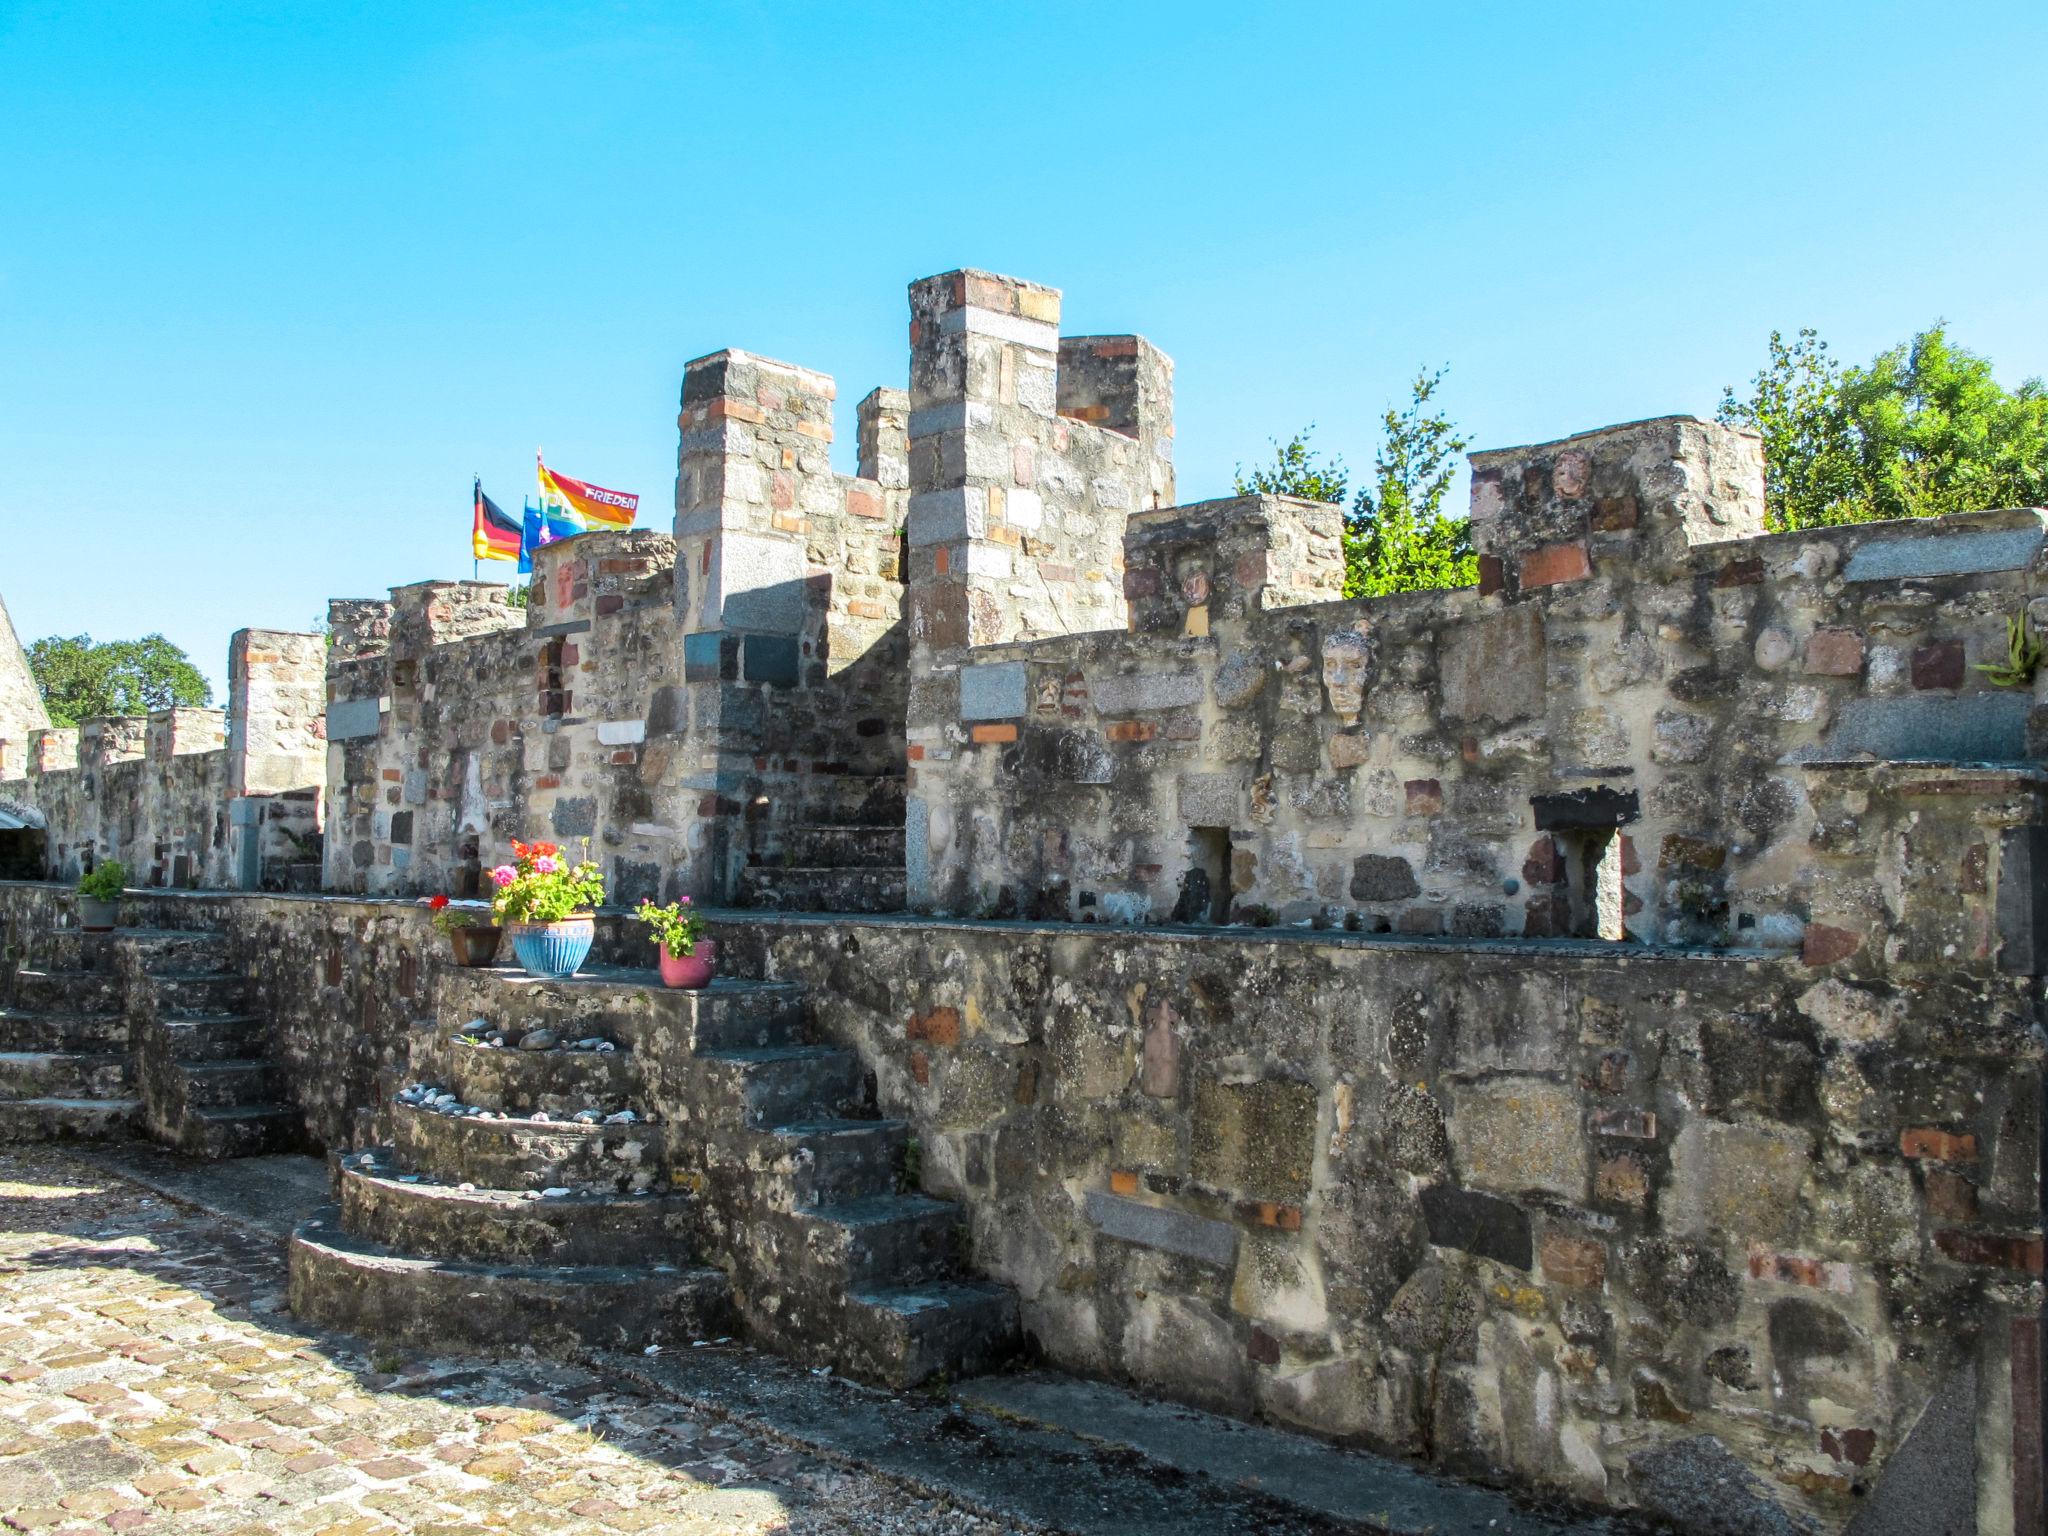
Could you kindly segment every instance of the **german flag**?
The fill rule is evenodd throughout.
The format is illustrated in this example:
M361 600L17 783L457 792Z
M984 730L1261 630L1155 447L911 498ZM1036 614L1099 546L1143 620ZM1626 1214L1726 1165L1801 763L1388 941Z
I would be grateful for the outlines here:
M512 518L501 509L482 491L479 476L473 488L473 558L479 561L492 560L516 561L520 558L523 529L519 520Z

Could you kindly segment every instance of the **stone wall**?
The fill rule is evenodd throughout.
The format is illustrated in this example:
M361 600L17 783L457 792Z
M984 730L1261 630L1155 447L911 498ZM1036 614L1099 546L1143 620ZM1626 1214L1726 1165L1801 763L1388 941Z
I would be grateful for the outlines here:
M2043 741L2035 688L2000 688L1978 668L2004 659L2007 624L2042 592L2042 512L2020 511L1759 537L1763 501L1753 437L1677 418L1475 457L1474 524L1485 576L1479 589L1336 602L1335 509L1252 499L1146 514L1130 522L1126 576L1130 628L922 653L909 722L911 905L933 912L1131 922L1270 921L1418 934L1584 936L1796 948L1812 923L1877 932L1884 898L1813 859L1814 846L1842 835L1816 808L1813 774L1830 760L2032 761Z
M1202 936L1125 929L783 920L720 931L751 972L809 982L823 1032L860 1049L876 1075L881 1106L917 1127L926 1185L971 1207L976 1265L1020 1289L1027 1329L1053 1362L1207 1406L1390 1448L1470 1475L1664 1512L1696 1529L1794 1530L1768 1504L1833 1531L1866 1510L1875 1530L2013 1529L2013 1465L2039 1453L2024 1407L2041 1305L2041 1052L2035 982L1982 965L1891 969L1589 945L1437 944L1305 934ZM2032 774L1995 792L1951 782L1922 805L1957 840L2017 792L2038 826L2042 781ZM1930 1460L1950 1459L1946 1526L1901 1519Z
M231 640L229 710L172 708L141 717L89 720L76 728L31 730L22 777L0 784L0 797L34 809L44 822L41 861L49 874L71 879L99 860L118 859L138 885L179 887L284 888L299 871L318 870L325 652L319 635L243 629Z
M29 731L49 728L50 720L3 601L0 599L0 783L25 774Z
M1126 928L716 913L727 971L807 983L814 1032L861 1054L881 1112L911 1122L924 1186L967 1205L974 1267L1019 1289L1028 1334L1052 1362L1187 1401L1398 1451L1471 1476L1666 1514L1691 1530L1937 1530L2011 1531L2038 1448L2043 1083L2037 985L2014 934L1979 953L1968 938L2032 895L2023 853L2048 817L2044 776L1867 767L1826 770L1834 789L1891 809L1863 818L1855 835L1893 850L1886 878L1905 891L1894 942L1828 957L1290 932L1205 934ZM331 1146L359 1145L449 971L419 905L365 900L160 893L131 900L130 923L228 930L272 1022L272 1053L311 1133ZM7 953L30 954L70 898L51 886L0 885ZM645 932L609 916L599 923L602 958L644 965ZM1944 877L1982 846L1986 877L1959 905L1943 899Z

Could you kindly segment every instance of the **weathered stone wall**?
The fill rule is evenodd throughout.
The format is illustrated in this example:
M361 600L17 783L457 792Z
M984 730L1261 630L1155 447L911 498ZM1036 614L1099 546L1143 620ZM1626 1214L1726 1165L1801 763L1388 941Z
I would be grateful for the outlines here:
M51 723L4 603L0 598L0 783L25 775L29 732L48 728Z
M971 1207L976 1265L1021 1290L1027 1328L1054 1362L1195 1402L1391 1448L1462 1472L1662 1511L1697 1529L1796 1529L1762 1522L1766 1501L1833 1531L1867 1508L1887 1511L1870 1529L2013 1529L2013 1468L2039 1452L2025 1408L2041 1306L2041 1042L2035 981L1980 968L1875 977L1772 959L1576 946L1478 942L1451 947L1304 935L1196 937L1117 930L790 920L720 930L731 960L811 984L820 1025L874 1068L882 1107L917 1126L926 1185ZM1966 1518L1981 1495L1981 1527L1916 1525L1908 1512L1930 1460L1947 1463L1943 1518ZM1945 829L1965 841L1974 814L1946 803ZM1918 1425L1922 1436L1893 1484L1884 1472Z
M912 283L909 442L910 637L914 648L933 651L1122 625L1123 524L1131 513L1173 501L1171 361L1140 337L1059 337L1060 291L984 272L958 271Z
M116 858L128 868L132 882L150 886L285 887L292 866L317 867L324 750L321 746L324 651L319 635L243 629L231 641L229 710L173 708L142 717L90 720L78 728L32 730L23 777L0 785L0 796L34 808L44 819L43 861L53 875L74 879L90 863Z
M1940 1499L1981 1500L1981 1531L2012 1531L2013 1470L2039 1454L2029 1361L2042 1313L2040 934L2003 916L2030 907L2048 792L2042 773L1863 765L1814 770L1825 814L1862 804L1818 859L1867 863L1893 896L1888 943L1791 955L1511 940L1429 941L1306 932L1204 934L1125 928L716 914L727 970L807 982L816 1031L862 1054L881 1110L912 1122L926 1187L967 1204L976 1267L1020 1289L1028 1331L1054 1361L1187 1400L1395 1449L1469 1474L1666 1512L1695 1529L1713 1529L1688 1487L1749 1518L1763 1498L1835 1531L1860 1510L1891 1511L1935 1461ZM445 973L423 908L393 901L160 893L131 900L131 924L227 929L255 979L287 1090L320 1141L356 1145ZM0 885L9 943L29 950L70 899L53 886ZM606 917L599 956L644 965L645 931Z
M1752 438L1682 418L1475 458L1475 526L1487 569L1480 589L1327 603L1342 571L1313 553L1334 538L1330 509L1268 501L1227 502L1134 518L1130 532L1131 628L932 653L911 694L911 900L923 910L1114 921L1282 921L1423 934L1582 934L1730 945L1799 946L1811 921L1875 932L1883 902L1815 864L1813 845L1832 834L1811 799L1811 764L1834 759L2032 760L2042 740L2033 688L1998 688L1976 666L2004 659L2005 625L2042 591L2042 512L2021 511L1760 537L1761 476Z

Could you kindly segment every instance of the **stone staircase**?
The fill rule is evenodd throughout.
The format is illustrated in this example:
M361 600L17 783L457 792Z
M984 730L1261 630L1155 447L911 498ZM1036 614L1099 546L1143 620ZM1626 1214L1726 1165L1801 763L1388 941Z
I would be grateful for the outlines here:
M899 777L840 776L806 797L803 821L786 823L769 820L753 824L747 866L741 871L734 895L738 906L789 911L878 912L902 910L905 900L904 780Z
M0 1008L0 1143L129 1135L139 1121L141 1107L132 1086L128 1052L128 1024L109 936L89 936L74 932L53 935L37 965L16 967L9 982L6 1006Z
M131 946L130 1011L135 1020L133 1046L146 1128L153 1139L191 1155L212 1158L237 1157L288 1149L303 1140L300 1115L279 1101L271 1065L265 1056L263 1023L249 1011L249 980L236 972L225 934L160 930L121 934Z
M795 985L722 979L703 992L663 990L648 973L611 971L547 983L510 972L446 969L440 979L441 1018L414 1043L415 1074L453 1097L438 1108L403 1090L378 1116L381 1147L340 1159L339 1203L304 1226L292 1241L292 1308L308 1320L407 1341L637 1348L731 1331L737 1322L767 1347L868 1380L900 1386L986 1367L1010 1349L1017 1329L1014 1293L960 1275L957 1208L900 1188L908 1128L864 1112L864 1073L852 1052L806 1043L804 994ZM612 1051L568 1048L598 1038Z

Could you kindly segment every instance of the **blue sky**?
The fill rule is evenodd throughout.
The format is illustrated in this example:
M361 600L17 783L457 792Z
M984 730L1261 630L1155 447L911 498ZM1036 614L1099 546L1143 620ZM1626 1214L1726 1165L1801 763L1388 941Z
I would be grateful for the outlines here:
M851 468L853 403L875 383L903 383L907 281L968 264L1062 286L1069 332L1141 331L1176 357L1182 498L1227 492L1233 466L1308 420L1357 467L1369 463L1379 414L1420 364L1450 363L1444 400L1478 447L1544 439L1616 420L1711 407L1759 366L1770 329L1812 325L1854 361L1941 317L2009 383L2048 371L2048 141L2037 99L2048 6L2029 3L1517 4L591 4L0 4L0 455L0 585L22 635L168 633L219 683L233 628L308 626L329 597L466 574L469 477L516 507L541 444L556 468L642 495L642 523L668 526L682 364L727 344L822 368L840 380L839 458Z

